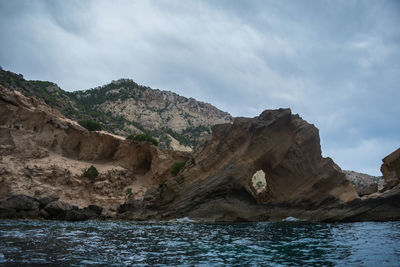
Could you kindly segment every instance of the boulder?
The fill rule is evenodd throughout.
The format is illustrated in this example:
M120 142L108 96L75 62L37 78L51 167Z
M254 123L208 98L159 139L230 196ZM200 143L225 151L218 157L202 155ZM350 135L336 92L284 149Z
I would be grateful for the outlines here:
M359 196L363 196L372 194L377 192L378 190L378 185L374 183L373 184L369 184L369 185L363 188L358 192Z
M79 211L90 219L94 219L99 217L100 216L101 216L103 209L102 207L95 205L89 205L89 206L84 208Z
M67 210L63 219L67 221L84 221L89 219L89 216L85 213L81 211L83 210Z
M76 210L79 208L66 202L60 201L53 201L46 205L44 209L49 215L52 218L60 219L64 219L66 217L67 211Z
M59 200L59 195L55 192L48 191L44 190L36 190L35 193L35 197L42 207L44 207L51 202L53 202Z
M123 213L129 211L133 211L138 210L141 206L142 202L137 200L131 199L125 202L125 203L120 205L117 210L118 213Z
M33 198L29 196L23 195L13 195L9 197L0 201L0 218L28 218L37 217L39 213L39 203Z
M55 219L71 221L82 221L90 219L95 219L101 216L103 208L99 206L95 205L90 205L82 209L63 201L53 201L48 204L44 209L50 219Z

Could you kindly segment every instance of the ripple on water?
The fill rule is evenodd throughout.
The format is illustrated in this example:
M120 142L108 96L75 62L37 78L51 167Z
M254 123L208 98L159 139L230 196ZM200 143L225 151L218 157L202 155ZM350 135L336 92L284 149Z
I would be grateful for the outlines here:
M301 222L219 224L192 223L185 220L161 223L104 221L94 221L79 223L48 221L13 220L2 220L0 224L0 263L25 264L90 265L112 264L121 265L241 265L307 265L365 265L396 266L400 260L400 222L377 223L373 222L338 224L316 224Z

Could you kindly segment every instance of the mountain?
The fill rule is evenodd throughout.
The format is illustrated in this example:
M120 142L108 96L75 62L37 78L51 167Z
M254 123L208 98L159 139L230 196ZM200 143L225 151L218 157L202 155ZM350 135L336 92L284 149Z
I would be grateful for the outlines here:
M140 85L129 79L121 79L102 86L87 90L71 92L64 91L55 83L44 81L25 80L23 75L0 69L0 85L13 90L17 90L28 96L35 96L44 100L46 104L58 110L67 118L78 121L85 120L91 120L100 123L104 129L112 133L125 136L147 133L157 138L161 147L170 148L179 148L183 150L190 150L196 147L201 138L210 134L210 126L221 123L232 123L232 116L228 113L220 110L210 104L198 101L192 98L187 98L169 91L164 91Z

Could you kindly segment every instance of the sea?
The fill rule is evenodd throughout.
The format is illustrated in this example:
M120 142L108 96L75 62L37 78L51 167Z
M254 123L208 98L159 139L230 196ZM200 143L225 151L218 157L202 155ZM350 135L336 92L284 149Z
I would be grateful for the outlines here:
M47 221L43 220L0 220L0 266L42 265L63 266L238 266L400 266L400 222L321 223L313 223L296 221L243 223L199 223L184 219L165 222L90 221L80 222Z

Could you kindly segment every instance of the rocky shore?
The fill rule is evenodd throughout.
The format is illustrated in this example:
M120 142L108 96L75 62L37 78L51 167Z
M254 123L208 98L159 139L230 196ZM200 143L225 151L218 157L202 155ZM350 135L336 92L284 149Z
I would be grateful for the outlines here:
M400 148L383 159L382 171L384 183L380 190L374 188L357 193L355 186L350 183L345 174L331 159L322 157L318 129L287 109L267 110L255 118L236 118L233 123L215 125L210 136L202 142L194 153L180 152L158 148L149 142L136 142L104 132L89 132L75 122L67 119L40 100L0 86L0 218L39 218L76 221L91 219L166 220L185 217L199 221L216 222L281 220L290 217L311 221L331 221L400 220ZM99 170L99 175L91 180L82 174L91 166ZM184 166L181 170L172 171L177 162Z

